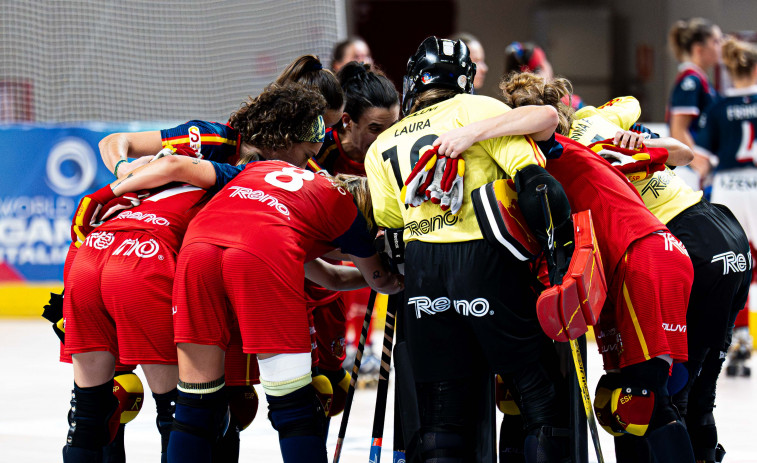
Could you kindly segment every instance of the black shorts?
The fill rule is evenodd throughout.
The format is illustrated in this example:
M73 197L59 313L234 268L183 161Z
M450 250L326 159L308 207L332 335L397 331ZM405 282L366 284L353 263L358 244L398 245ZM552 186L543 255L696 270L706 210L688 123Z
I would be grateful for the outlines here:
M468 242L437 244L412 241L406 247L405 303L404 318L408 346L416 381L423 382L450 380L470 376L484 364L497 373L511 373L539 359L541 342L546 339L536 317L535 306L537 295L531 286L532 278L528 265L507 254L499 252L482 239Z
M725 352L730 341L730 333L737 314L745 306L752 270L749 242L741 226L729 210L724 206L710 203L704 199L682 212L666 224L669 230L684 243L692 261L695 275L687 313L687 329L689 348L689 362L704 360L700 356L704 355L707 349L716 349Z

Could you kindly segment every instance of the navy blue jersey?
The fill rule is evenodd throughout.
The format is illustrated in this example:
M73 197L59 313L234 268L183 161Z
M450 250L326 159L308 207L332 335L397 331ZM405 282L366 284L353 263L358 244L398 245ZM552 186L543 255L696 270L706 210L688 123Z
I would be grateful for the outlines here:
M690 125L689 129L693 137L699 129L698 122L699 116L711 105L718 99L717 93L707 80L706 76L701 69L690 63L682 63L679 67L679 73L676 79L676 84L673 89L669 103L668 114L666 118L669 122L671 116L677 114L691 115L695 116Z
M341 144L338 131L335 128L331 127L326 129L324 141L320 150L316 157L317 164L332 175L341 174L346 174L362 176L366 176L364 164L360 162L357 162L348 157Z
M741 89L730 89L726 91L725 97L709 108L700 119L699 131L696 137L696 143L717 157L719 162L715 170L719 171L743 167L754 167L757 157L757 144L755 144L755 127L757 123L757 85Z
M237 163L239 159L239 149L240 143L238 131L225 124L215 122L196 120L192 120L173 128L160 130L163 147L171 146L175 147L184 146L194 151L198 157L222 163L233 164Z

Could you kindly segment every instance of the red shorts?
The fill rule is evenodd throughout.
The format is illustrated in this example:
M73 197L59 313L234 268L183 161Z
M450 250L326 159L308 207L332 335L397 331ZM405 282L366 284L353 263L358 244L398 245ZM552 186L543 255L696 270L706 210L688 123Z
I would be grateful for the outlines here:
M345 341L346 323L346 307L343 297L339 297L334 300L326 304L313 307L313 322L315 330L316 350L317 355L316 361L318 367L334 371L341 368L346 355L345 349L346 345Z
M177 356L173 338L171 310L171 294L176 257L172 250L150 235L140 232L91 232L79 249L67 275L63 310L65 321L65 355L96 351L110 351L122 364L177 364Z
M247 251L234 248L225 248L205 243L192 243L181 250L178 260L173 293L175 342L219 346L226 351L230 344L232 327L238 319L244 353L307 353L311 351L308 317L303 290L304 266L299 266L300 272L295 274L276 275L263 260Z
M661 355L670 355L677 363L688 360L686 313L693 280L693 266L683 244L667 231L653 233L633 242L617 267L611 281L607 299L595 330L599 350L603 357L605 370L616 369L639 363Z
M229 343L225 353L225 384L231 386L242 386L259 384L259 372L256 354L248 354L243 352L241 333L237 324L231 330Z

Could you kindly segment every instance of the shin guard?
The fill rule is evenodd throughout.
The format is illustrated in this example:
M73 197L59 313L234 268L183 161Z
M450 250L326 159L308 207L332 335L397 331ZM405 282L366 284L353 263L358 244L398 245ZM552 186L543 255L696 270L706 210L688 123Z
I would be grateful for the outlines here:
M75 384L72 392L71 409L69 413L69 430L66 445L63 449L63 462L88 461L92 458L101 459L103 448L112 441L118 430L118 421L111 419L116 411L119 403L113 394L113 384L112 380L101 385L87 388L81 388Z
M211 383L202 385L206 386L202 393L185 392L193 390L190 385L180 382L173 428L171 432L168 448L168 463L183 463L197 461L211 461L212 455L212 445L221 437L228 427L230 416L225 391L223 377Z
M319 462L323 463L327 461L324 433L326 418L325 413L312 385L308 385L293 392L279 397L266 395L270 410L268 416L274 429L278 431L282 456L285 463L302 462Z

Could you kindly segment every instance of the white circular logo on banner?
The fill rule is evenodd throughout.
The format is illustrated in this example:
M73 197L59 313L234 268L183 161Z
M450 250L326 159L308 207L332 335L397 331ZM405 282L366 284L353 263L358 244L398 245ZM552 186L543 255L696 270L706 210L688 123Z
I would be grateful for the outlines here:
M68 196L77 196L90 187L95 177L97 170L97 163L94 152L88 144L79 138L68 138L55 145L51 150L48 156L46 170L48 186L59 195ZM62 172L62 165L68 161L76 164L78 170L74 175L68 176Z

